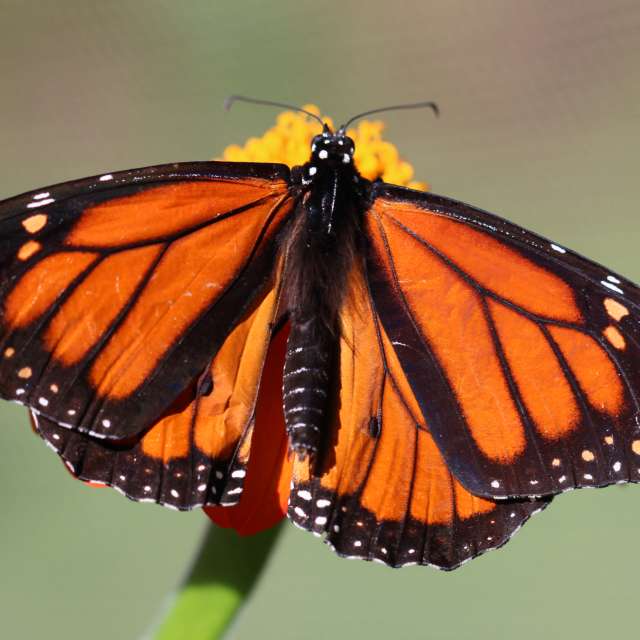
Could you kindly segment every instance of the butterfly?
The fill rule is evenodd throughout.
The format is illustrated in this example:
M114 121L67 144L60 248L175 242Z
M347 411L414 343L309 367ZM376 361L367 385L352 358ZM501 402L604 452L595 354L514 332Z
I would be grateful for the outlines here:
M420 564L449 570L488 550L502 546L524 522L563 490L640 481L640 289L629 281L563 247L475 207L441 196L363 178L354 165L355 144L345 131L350 122L334 131L326 122L312 143L307 162L291 169L283 164L215 161L164 165L106 174L40 189L0 202L0 396L29 406L35 431L60 455L73 475L90 483L110 485L130 498L182 510L204 506L219 522L239 508L245 534L271 525L286 511L293 524L319 535L340 554L397 566Z

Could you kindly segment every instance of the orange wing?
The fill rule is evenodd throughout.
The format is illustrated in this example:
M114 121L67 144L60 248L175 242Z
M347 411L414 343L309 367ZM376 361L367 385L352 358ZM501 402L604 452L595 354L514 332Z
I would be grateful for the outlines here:
M35 429L61 457L74 476L91 483L112 486L133 500L153 502L180 509L186 509L206 505L232 506L240 502L249 459L258 404L268 401L257 397L273 394L268 382L260 383L278 302L276 291L272 289L252 312L235 327L213 359L206 373L185 390L160 419L147 430L126 440L101 439L63 427L36 412L32 416Z
M0 205L0 271L3 285L0 294L0 395L29 405L44 418L80 433L119 441L137 437L158 420L208 366L228 334L272 288L277 235L294 206L288 187L288 168L278 165L259 165L210 162L147 168L60 185L8 200Z
M148 168L67 183L0 203L0 267L2 274L0 337L0 393L31 407L35 429L58 452L74 475L93 483L111 485L132 499L157 502L183 510L202 505L236 505L243 491L262 371L278 310L279 294L276 238L292 210L287 167L213 162Z
M640 289L607 270L492 215L440 197L382 185L366 218L369 241L368 274L376 309L437 446L457 479L474 494L497 498L553 494L571 488L640 480Z
M428 564L444 569L452 569L480 553L504 544L532 513L546 506L546 501L519 501L498 503L471 495L451 474L434 440L388 337L381 326L361 276L357 276L343 312L339 372L327 446L310 466L309 460L294 461L294 480L290 496L289 516L295 524L314 533L326 535L326 540L340 555L378 561L393 566Z

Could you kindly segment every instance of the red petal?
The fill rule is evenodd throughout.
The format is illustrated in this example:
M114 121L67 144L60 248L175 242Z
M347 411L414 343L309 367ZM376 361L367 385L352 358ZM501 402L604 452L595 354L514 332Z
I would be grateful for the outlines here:
M249 462L242 496L239 504L232 507L211 506L203 508L208 516L221 527L234 528L240 535L251 535L272 527L286 515L292 465L288 458L288 439L286 434L282 404L282 377L288 332L288 326L281 329L271 342L264 369L257 401L255 426L252 438Z

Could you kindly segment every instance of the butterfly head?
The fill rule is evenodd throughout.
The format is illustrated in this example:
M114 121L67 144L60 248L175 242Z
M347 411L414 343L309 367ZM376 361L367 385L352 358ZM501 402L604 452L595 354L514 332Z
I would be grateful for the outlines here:
M310 165L319 168L323 167L338 168L342 166L353 166L353 157L355 149L354 141L341 130L335 133L333 132L326 125L323 133L314 137L311 146L311 154Z

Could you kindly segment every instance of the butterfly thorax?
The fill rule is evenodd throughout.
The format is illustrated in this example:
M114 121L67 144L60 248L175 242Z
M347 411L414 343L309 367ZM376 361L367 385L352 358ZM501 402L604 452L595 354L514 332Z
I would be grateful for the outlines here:
M347 214L350 196L353 192L354 180L358 179L353 163L354 143L349 137L340 134L332 135L325 134L314 137L311 148L311 159L302 169L302 183L310 187L304 195L303 203L308 225L313 233L330 236L336 233L336 225L340 224L339 216Z
M337 351L340 333L339 312L346 290L347 277L354 265L365 198L363 194L368 183L359 176L353 164L354 142L340 132L333 134L326 130L324 134L313 138L310 161L295 171L300 179L301 194L299 207L285 243L285 287L290 324L283 383L283 404L291 448L300 455L317 452L325 431L329 410L330 386L337 363Z

